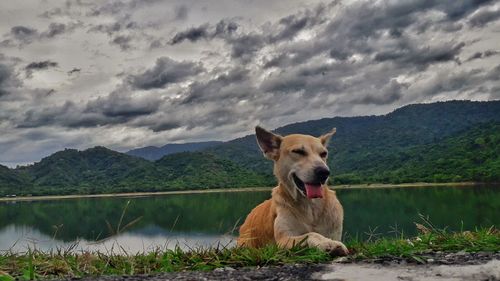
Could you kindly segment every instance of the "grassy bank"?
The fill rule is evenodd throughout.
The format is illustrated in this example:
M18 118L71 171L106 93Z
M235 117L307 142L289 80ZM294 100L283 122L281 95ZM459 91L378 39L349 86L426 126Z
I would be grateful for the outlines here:
M87 194L63 195L30 196L4 197L0 197L0 202L19 201L30 201L53 200L88 198L124 197L134 197L157 196L167 195L186 194L212 193L225 192L239 192L262 191L270 190L274 187L249 187L245 188L226 188L222 189L220 188L196 190L169 191L151 192L141 192L119 193ZM452 182L448 183L417 183L395 184L380 184L376 183L372 184L338 185L331 186L332 189L361 188L390 188L413 187L423 187L440 186L444 187L449 186L468 186L481 185L485 183L465 182ZM490 185L500 185L500 183L487 183Z
M323 252L313 248L298 247L288 250L281 249L275 246L269 246L263 249L229 248L196 249L191 251L173 250L158 250L154 252L129 255L118 255L99 253L76 253L70 250L62 250L45 253L34 251L22 254L4 253L0 255L0 280L4 281L16 278L28 280L57 277L74 277L118 274L122 275L147 274L187 270L210 270L220 267L234 267L280 265L290 263L319 263L331 261L335 258ZM360 260L391 256L421 262L426 262L420 256L431 251L452 252L462 251L471 252L500 252L500 232L492 228L468 232L446 232L418 225L421 234L416 237L410 238L379 239L374 241L363 242L359 241L351 241L346 244L351 251L350 260Z

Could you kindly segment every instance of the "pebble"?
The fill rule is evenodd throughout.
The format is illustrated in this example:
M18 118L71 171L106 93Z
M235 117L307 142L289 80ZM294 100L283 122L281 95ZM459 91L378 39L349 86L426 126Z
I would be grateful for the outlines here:
M339 257L335 259L332 261L335 263L344 263L349 262L349 261L348 257Z
M234 271L235 269L231 267L221 267L223 268L218 268L214 269L215 272L219 272L230 271Z

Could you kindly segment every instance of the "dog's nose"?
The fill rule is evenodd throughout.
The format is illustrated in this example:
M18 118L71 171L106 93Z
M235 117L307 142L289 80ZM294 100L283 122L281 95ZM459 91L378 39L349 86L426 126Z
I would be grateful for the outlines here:
M326 182L330 174L330 172L328 168L322 167L316 167L314 170L315 176L319 182L320 181L322 183Z

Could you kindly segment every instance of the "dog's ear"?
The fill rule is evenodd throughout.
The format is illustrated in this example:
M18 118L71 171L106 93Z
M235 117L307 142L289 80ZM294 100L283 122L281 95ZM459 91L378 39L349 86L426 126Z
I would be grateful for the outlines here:
M266 130L259 126L255 127L257 141L260 148L266 157L272 160L277 160L279 157L279 149L281 144L282 138L281 136L272 133Z
M331 131L319 137L323 146L327 147L330 139L336 132L336 128L333 128Z

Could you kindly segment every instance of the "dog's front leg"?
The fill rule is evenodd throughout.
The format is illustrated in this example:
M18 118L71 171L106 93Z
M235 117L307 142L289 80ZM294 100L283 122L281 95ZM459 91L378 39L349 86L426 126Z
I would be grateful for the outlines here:
M275 240L280 247L290 248L301 243L310 247L315 247L332 254L338 256L346 256L349 252L346 246L342 242L329 239L316 232L310 232L305 234L296 236L289 236L283 235Z
M283 221L278 217L275 221L274 230L275 240L277 244L281 247L288 249L296 245L303 243L303 245L311 247L315 247L330 253L333 255L342 256L349 254L347 247L340 241L335 241L331 239L327 238L320 234L315 232L309 232L305 234L300 235L296 235L296 230L301 227L293 227L294 225L293 221L287 220Z

